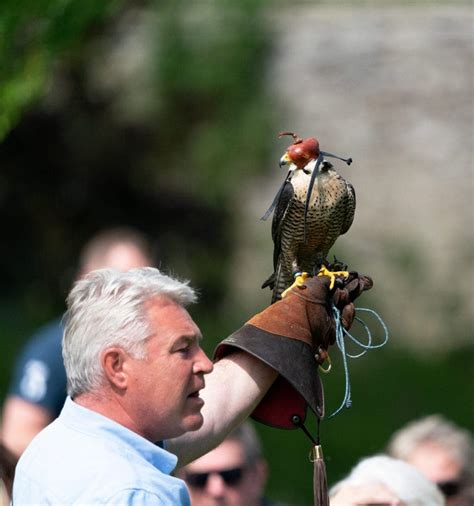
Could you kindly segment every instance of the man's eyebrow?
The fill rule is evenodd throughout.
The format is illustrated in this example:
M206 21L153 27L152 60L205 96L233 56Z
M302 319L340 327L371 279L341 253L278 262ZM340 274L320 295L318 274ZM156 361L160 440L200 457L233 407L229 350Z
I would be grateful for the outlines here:
M200 342L203 338L202 334L199 332L200 333L192 334L185 334L180 336L176 341L176 343L191 343L195 341Z

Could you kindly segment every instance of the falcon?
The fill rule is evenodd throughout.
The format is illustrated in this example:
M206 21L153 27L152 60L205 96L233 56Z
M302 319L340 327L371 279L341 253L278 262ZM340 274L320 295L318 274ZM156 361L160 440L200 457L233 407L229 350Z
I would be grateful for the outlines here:
M336 276L347 276L346 271L332 272L328 271L327 255L338 237L348 231L354 219L356 200L354 187L344 179L324 157L333 157L344 161L350 166L351 158L345 159L320 150L317 138L302 139L292 132L285 132L279 135L291 135L294 140L280 160L280 167L288 166L288 173L272 204L262 219L267 219L273 210L272 235L274 246L273 262L274 272L263 284L262 288L269 287L272 291L272 303L280 299L285 295L285 290L295 284L303 284L307 275L329 275L333 287Z

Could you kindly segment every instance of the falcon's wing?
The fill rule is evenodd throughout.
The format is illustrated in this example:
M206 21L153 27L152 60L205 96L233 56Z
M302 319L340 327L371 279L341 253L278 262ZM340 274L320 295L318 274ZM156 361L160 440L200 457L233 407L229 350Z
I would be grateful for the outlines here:
M287 175L275 198L270 207L262 218L265 220L273 211L272 230L272 237L274 244L274 252L273 257L274 271L269 278L264 281L262 288L270 287L273 291L275 284L276 274L278 270L279 258L281 250L281 227L286 211L294 193L293 187L291 183L292 171L290 171Z
M275 271L277 270L278 262L281 250L281 230L285 215L294 193L293 187L291 183L291 178L288 178L282 190L274 212L272 224L272 237L274 244L273 262Z
M347 186L347 210L345 219L343 225L342 223L341 231L340 235L344 234L348 231L352 224L354 219L356 204L356 197L354 188L351 184L346 182Z

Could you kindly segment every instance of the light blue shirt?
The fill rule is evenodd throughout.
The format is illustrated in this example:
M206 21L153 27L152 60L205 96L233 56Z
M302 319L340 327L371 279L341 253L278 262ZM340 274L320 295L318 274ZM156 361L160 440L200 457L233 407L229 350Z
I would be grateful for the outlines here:
M137 505L190 506L189 494L183 481L170 475L177 462L177 457L110 419L77 404L68 397L60 416L36 436L20 459L16 470L13 492L13 506L28 505Z

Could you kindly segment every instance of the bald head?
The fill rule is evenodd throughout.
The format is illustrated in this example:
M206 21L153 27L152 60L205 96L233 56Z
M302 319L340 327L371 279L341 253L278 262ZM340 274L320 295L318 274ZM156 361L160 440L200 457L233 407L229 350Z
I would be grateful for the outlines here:
M86 244L81 253L80 260L79 278L83 277L90 271L103 268L113 268L125 272L133 268L139 268L153 265L153 260L151 252L151 248L146 238L139 232L133 229L127 228L116 228L104 231L96 235Z

